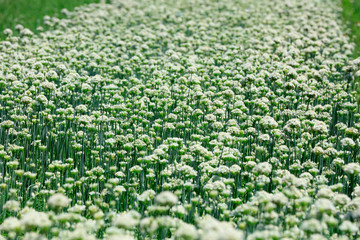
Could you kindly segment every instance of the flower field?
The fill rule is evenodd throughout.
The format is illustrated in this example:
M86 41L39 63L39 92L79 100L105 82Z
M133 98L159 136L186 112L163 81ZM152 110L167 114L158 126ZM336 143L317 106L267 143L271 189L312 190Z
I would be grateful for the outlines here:
M360 77L360 59L352 59L354 47L344 32L340 19L340 0L177 0L114 0L112 4L92 4L77 8L73 11L63 10L66 18L45 17L44 22L51 29L35 34L18 24L15 30L5 29L7 38L0 42L0 223L1 239L113 240L146 239L200 240L325 239L360 239L360 111L354 92L356 79Z

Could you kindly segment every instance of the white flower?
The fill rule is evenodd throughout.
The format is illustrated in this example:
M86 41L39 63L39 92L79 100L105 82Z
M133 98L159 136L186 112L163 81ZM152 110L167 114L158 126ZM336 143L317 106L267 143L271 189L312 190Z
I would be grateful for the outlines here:
M42 212L37 212L36 210L32 209L28 209L27 212L23 213L20 220L21 224L21 226L25 228L26 229L32 229L36 228L43 229L48 229L52 224L52 223L49 218L49 217L46 213Z
M306 232L311 233L321 233L323 228L319 220L315 219L309 219L311 220L306 220L301 224L300 228Z
M57 193L53 195L48 199L47 203L50 208L59 210L64 208L68 207L71 201L71 199L70 199L66 196L61 193Z
M360 165L357 163L349 163L345 165L344 164L343 169L346 174L351 174L349 175L355 174L359 174L360 172Z
M299 129L301 127L301 123L299 119L295 118L292 119L289 120L289 122L288 120L284 129L288 129L289 131L295 129Z
M176 205L171 208L171 212L180 217L185 215L186 213L187 215L187 212L185 208L181 205Z
M26 28L23 28L20 32L21 35L28 36L32 36L33 34L33 33L30 29Z
M323 148L320 146L315 146L312 151L314 154L319 155L323 155L325 153Z
M175 231L175 239L184 240L194 240L198 239L198 235L199 235L196 228L193 225L184 223Z
M5 30L4 28L3 34L9 36L10 36L14 33L13 32L11 29L7 28Z
M167 191L163 191L165 192L162 192L155 197L155 203L162 206L172 206L176 204L177 204L178 200L177 196L171 192Z
M272 169L272 165L270 163L266 162L263 162L258 164L253 168L252 172L253 170L254 173L266 175L267 176L271 174Z
M148 202L152 200L155 196L156 194L154 190L148 190L144 191L139 197L138 195L138 201L143 202Z
M263 135L259 135L258 138L260 142L267 142L271 139L270 138L269 134L261 134Z
M248 239L251 240L257 240L274 239L279 239L281 235L281 233L277 230L265 230L261 231L256 231L253 233L249 235Z
M55 90L56 88L56 84L52 82L44 81L46 82L43 82L40 84L44 89L49 90Z
M322 188L318 191L317 196L319 198L323 198L332 199L334 195L334 192L329 188Z
M81 205L75 204L77 205L75 205L67 210L69 211L67 212L76 213L81 213L85 211L86 207L87 206Z
M96 237L90 233L88 233L87 229L83 226L80 225L76 227L75 228L73 231L64 232L60 232L60 234L59 238L62 239L67 239L65 238L72 240L96 240ZM62 234L66 235L64 236L60 235Z
M320 234L312 234L309 240L327 240L327 238Z
M273 117L269 116L266 116L262 118L259 123L261 125L265 128L268 128L273 129L279 126L278 125L278 124Z
M346 195L344 194L336 194L334 198L333 199L335 204L341 206L341 207L344 206L349 203L351 199Z
M239 174L241 171L241 167L239 165L233 164L229 169L230 173L233 174Z
M17 201L14 200L10 200L8 201L4 204L3 209L11 212L16 212L20 210L20 203Z
M92 91L93 88L88 84L87 83L83 83L82 86L82 88L81 88L83 92L87 92Z
M31 97L27 96L23 96L21 99L21 102L27 104L29 104L33 102L33 99Z
M46 240L48 239L44 236L36 232L28 232L26 233L25 234L23 240Z
M158 228L159 227L158 223L154 217L146 217L142 219L141 218L140 225L140 229L143 231L147 231L145 232L151 233L155 232Z
M324 134L328 132L328 128L327 124L321 121L317 120L312 120L313 124L314 124L312 128L313 130L314 131L318 133Z
M104 239L107 240L135 240L136 238L132 236L125 233L119 233L117 234L113 234L106 238Z
M131 210L131 211L116 215L113 221L113 225L120 228L128 229L132 229L139 224L140 220L140 214L137 212L133 210Z
M336 212L336 209L332 202L329 199L321 198L317 200L316 200L314 204L314 209L319 212L321 213L325 213L330 214Z
M125 187L119 185L114 188L114 192L118 194L122 194L122 193L126 192L126 191Z
M346 233L350 234L354 234L358 232L359 230L358 226L355 224L349 221L345 220L344 223L343 221L339 227L340 230Z
M46 104L48 101L47 97L41 94L37 96L36 99L37 101L41 103Z
M58 79L58 74L54 71L49 71L46 75L46 79L50 80L54 80Z
M22 225L20 221L15 217L7 217L0 226L0 228L2 231L11 232L17 232L21 230Z
M355 146L355 142L350 138L343 138L341 141L341 145L345 147L349 147L351 148Z
M205 240L220 240L225 239L238 240L242 240L244 237L242 231L235 229L231 223L227 222L221 222L208 215L207 215L199 221L198 225L201 230L200 233L200 239Z

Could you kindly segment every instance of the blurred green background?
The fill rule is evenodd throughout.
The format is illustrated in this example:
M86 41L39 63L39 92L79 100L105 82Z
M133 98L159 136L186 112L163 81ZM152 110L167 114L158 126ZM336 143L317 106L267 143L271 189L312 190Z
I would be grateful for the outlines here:
M354 58L359 57L360 55L360 0L342 0L343 12L343 16L346 26L351 30L351 34L350 36L352 40L356 45L354 53Z
M65 8L72 11L76 7L84 4L95 3L99 3L101 0L0 0L0 40L5 38L3 31L5 28L9 28L13 30L17 24L21 24L25 27L35 32L38 26L43 26L43 17L47 15L54 17L64 17L61 13L61 9Z

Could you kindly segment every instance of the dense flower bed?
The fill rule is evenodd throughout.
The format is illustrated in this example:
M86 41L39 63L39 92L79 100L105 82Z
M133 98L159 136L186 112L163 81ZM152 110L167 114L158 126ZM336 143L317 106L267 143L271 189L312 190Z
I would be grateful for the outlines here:
M360 60L350 60L353 47L339 25L337 1L327 0L181 0L175 1L159 0L119 1L110 4L84 6L72 12L64 11L68 18L61 20L49 17L43 19L52 30L36 35L21 26L16 27L21 37L13 37L11 29L4 30L8 37L0 45L0 226L1 235L8 239L88 239L181 239L186 240L281 239L356 239L359 235L360 216L359 109L351 89L358 72Z

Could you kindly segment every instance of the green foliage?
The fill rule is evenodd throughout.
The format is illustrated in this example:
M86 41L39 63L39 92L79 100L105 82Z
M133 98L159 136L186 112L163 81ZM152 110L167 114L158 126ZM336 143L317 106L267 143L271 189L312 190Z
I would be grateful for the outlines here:
M360 1L352 0L342 0L343 16L344 20L346 24L345 26L350 29L350 35L351 39L355 44L355 48L353 53L354 57L355 58L360 56ZM357 78L356 81L357 100L359 103L360 97L360 88L359 86L360 78Z
M343 8L343 15L346 22L348 26L351 30L351 37L354 42L356 45L354 52L354 57L356 57L360 56L360 1L348 0L342 0Z
M71 10L78 6L85 4L95 3L99 3L99 0L0 0L0 39L4 39L4 34L2 33L5 28L15 29L14 28L17 24L21 24L25 27L28 28L34 32L36 32L37 27L42 26L42 20L44 16L48 15L52 16L63 17L63 15L59 12L64 8Z

